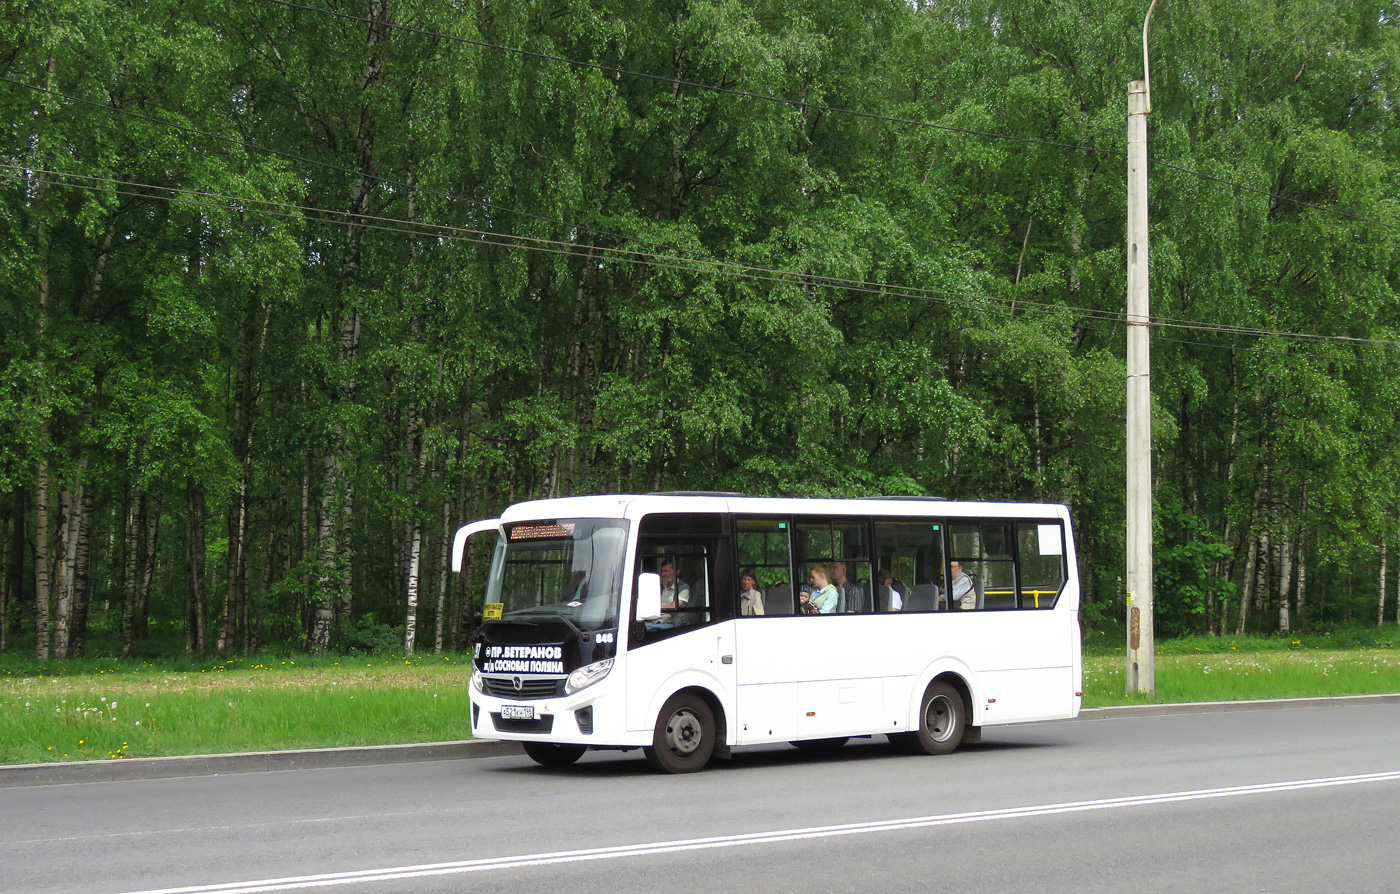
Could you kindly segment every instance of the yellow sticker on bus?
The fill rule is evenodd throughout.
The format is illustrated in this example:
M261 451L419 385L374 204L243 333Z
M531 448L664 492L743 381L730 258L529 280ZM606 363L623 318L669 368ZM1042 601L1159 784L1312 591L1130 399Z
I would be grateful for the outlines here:
M503 603L486 603L483 607L483 620L501 620L503 613Z

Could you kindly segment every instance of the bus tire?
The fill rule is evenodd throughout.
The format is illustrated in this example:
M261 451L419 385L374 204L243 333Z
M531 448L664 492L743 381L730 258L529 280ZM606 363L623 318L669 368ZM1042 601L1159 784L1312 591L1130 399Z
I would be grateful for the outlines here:
M526 754L534 761L541 766L557 768L570 766L578 760L587 751L587 746L539 742L524 742L523 747Z
M934 681L927 688L921 703L918 725L909 744L915 746L916 752L935 755L952 753L961 743L967 723L967 708L961 694L952 686L945 682Z
M651 746L642 748L648 762L657 771L675 774L699 771L708 763L715 749L716 727L712 710L702 697L692 693L679 693L667 701L659 714Z

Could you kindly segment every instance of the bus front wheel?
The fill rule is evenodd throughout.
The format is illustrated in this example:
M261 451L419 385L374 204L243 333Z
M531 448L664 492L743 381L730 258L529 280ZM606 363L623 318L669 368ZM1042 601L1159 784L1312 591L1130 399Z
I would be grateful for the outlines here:
M586 746L536 742L525 742L523 745L525 753L536 763L546 767L567 767L579 760L586 750Z
M656 770L669 773L685 773L699 771L709 762L715 747L716 727L712 710L702 698L694 694L680 693L670 699L662 708L655 728L652 745L643 749L648 763Z
M945 682L935 681L927 688L922 701L918 727L907 742L918 752L930 754L948 754L955 750L962 741L966 727L967 709L961 694L952 686Z

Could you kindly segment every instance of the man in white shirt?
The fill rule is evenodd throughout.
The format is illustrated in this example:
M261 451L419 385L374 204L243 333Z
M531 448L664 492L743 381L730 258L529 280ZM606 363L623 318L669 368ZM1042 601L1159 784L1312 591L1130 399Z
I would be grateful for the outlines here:
M690 596L690 586L685 582L678 579L675 566L670 560L665 560L659 569L661 585L662 608L666 610L673 610L684 606L688 603Z

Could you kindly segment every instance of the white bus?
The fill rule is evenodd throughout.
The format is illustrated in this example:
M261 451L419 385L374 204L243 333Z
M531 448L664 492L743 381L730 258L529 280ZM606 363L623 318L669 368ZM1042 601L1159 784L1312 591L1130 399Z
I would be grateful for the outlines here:
M948 501L904 498L830 499L760 498L729 494L658 493L571 497L522 503L457 531L452 564L459 571L466 537L490 530L498 534L475 651L470 699L471 731L476 738L521 741L529 757L546 766L570 765L588 749L642 749L652 766L666 772L692 772L742 746L788 741L807 750L836 748L852 737L880 735L911 751L939 754L979 740L984 726L1076 717L1081 699L1079 584L1068 509L1061 505Z

